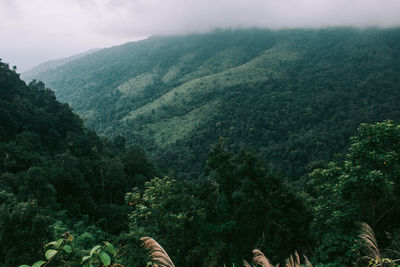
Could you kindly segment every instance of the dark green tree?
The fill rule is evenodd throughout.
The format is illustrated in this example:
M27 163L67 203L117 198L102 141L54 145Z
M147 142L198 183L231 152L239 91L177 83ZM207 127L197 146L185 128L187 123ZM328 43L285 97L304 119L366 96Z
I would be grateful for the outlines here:
M313 200L314 212L314 219L311 228L318 245L316 251L320 261L327 262L335 262L345 265L351 265L357 260L360 253L358 241L359 222L366 222L372 226L380 240L385 241L383 232L397 229L400 222L400 212L399 208L400 200L399 182L400 150L400 126L391 121L385 121L377 124L361 124L358 130L357 135L351 138L351 145L343 161L330 163L327 168L314 170L310 175L310 182L314 188L316 194Z
M273 261L281 261L290 255L295 249L302 250L306 247L308 240L307 236L308 226L311 216L304 203L302 198L291 190L285 183L281 175L268 172L261 162L254 154L241 150L236 155L226 150L221 141L211 149L207 163L207 173L211 180L213 188L210 188L210 195L204 200L210 202L206 221L212 223L215 235L224 243L221 259L225 262L234 261L238 262L245 257L255 248L263 249Z

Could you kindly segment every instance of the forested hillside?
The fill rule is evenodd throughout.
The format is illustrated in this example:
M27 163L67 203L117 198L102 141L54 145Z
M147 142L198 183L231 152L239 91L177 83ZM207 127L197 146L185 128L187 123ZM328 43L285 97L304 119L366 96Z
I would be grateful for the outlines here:
M330 160L335 153L343 153L351 136L360 122L374 122L386 119L400 120L400 29L370 29L360 30L343 28L333 29L271 31L258 29L249 30L219 31L207 34L170 37L151 37L145 40L102 50L33 77L44 81L53 89L61 100L70 104L84 119L88 127L112 137L120 135L126 137L127 143L142 146L160 164L164 164L171 173L175 171L189 173L193 178L203 170L208 148L221 136L225 138L225 145L235 152L241 147L256 150L272 170L283 172L291 179L297 179L319 164L319 160Z
M142 149L135 146L125 148L124 137L118 137L111 141L85 128L78 116L73 113L68 105L56 101L54 93L41 82L24 83L13 69L0 61L0 266L112 266L145 266L164 250L159 250L150 258L140 244L142 236L151 236L160 242L177 266L239 266L245 258L250 260L254 248L261 249L273 264L284 264L286 259L298 251L302 260L307 256L314 266L324 267L341 266L396 266L400 249L398 238L400 231L400 125L388 120L372 124L360 124L352 134L345 156L337 155L334 161L327 163L321 159L303 179L288 184L287 177L272 170L253 153L242 150L233 152L227 147L230 143L222 138L211 147L204 162L204 172L193 180L163 176L146 158ZM268 266L264 257L264 265L253 259L254 265ZM367 222L377 235L366 225L359 222Z
M301 242L308 240L308 226L311 216L301 198L286 185L282 176L269 172L253 154L242 151L235 155L225 149L222 143L216 144L210 153L207 163L207 173L194 182L178 181L168 177L158 178L153 164L147 160L142 149L135 147L126 148L123 137L110 141L85 128L79 117L73 113L68 105L59 103L51 90L46 88L42 82L32 82L27 85L19 79L19 74L7 64L0 62L0 158L0 266L16 266L36 262L33 266L81 266L82 257L94 251L89 249L106 240L112 240L121 255L112 259L127 266L145 266L148 259L145 250L140 247L140 238L149 234L163 242L177 264L184 266L218 266L223 263L239 262L249 254L263 231L276 240L273 244L260 246L274 254L273 259L278 261L290 254L296 247L300 249L305 246ZM69 242L63 249L49 241L60 238ZM248 220L252 212L267 212L268 216L261 216ZM270 216L286 225L284 229L269 220ZM47 261L40 261L45 250ZM294 237L293 233L301 229L301 233ZM278 199L278 195L286 195L285 199ZM56 246L57 250L51 250L49 246ZM99 262L93 259L93 266ZM67 239L70 235L76 238Z
M147 177L152 178L155 174L154 167L145 159L143 150L133 147L125 150L123 142L117 140L113 142L99 136L94 132L83 127L82 121L71 109L68 105L57 102L53 91L46 88L42 82L33 82L27 85L22 81L14 70L10 70L7 64L0 62L0 265L11 266L32 262L38 257L43 245L66 231L72 231L74 235L82 235L76 243L77 247L92 245L129 228L125 219L128 212L124 197L128 189L137 186L143 186Z

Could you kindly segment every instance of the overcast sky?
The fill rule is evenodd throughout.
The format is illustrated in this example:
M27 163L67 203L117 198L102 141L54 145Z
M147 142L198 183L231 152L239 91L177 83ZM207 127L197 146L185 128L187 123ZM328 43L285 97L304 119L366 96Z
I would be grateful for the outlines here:
M400 25L400 0L0 0L0 58L12 65L17 65L19 71L24 71L44 61L76 54L94 48L107 47L141 39L154 34L177 34L208 31L217 28L260 27L277 28L348 26L363 27L368 26L391 27Z

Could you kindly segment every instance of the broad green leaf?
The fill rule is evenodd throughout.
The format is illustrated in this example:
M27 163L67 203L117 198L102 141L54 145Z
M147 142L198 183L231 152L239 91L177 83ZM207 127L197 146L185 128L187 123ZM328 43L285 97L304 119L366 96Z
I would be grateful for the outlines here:
M33 267L40 267L47 263L46 261L37 261L39 262L35 262L32 266Z
M83 267L92 267L94 266L90 263L88 262L84 264Z
M86 261L92 257L90 256L84 256L82 259L82 263Z
M45 245L45 247L52 245L52 246L56 246L57 244L57 242L55 241L53 241Z
M17 266L20 267L32 267L28 265L19 265L21 266Z
M105 266L109 266L111 264L111 260L109 255L103 251L102 250L99 255L102 261Z
M67 253L71 253L72 251L72 247L68 245L64 245L63 248Z
M65 239L58 239L57 242L58 243L54 246L57 248L59 248L62 244L64 240Z
M98 254L98 250L102 247L100 245L96 245L98 246L93 247L90 252L90 256L91 256L95 253Z
M108 252L111 253L115 258L116 254L116 251L114 247L111 243L107 242L105 242L105 246L106 246Z
M57 251L52 249L49 249L51 250L47 250L45 253L45 256L47 260L48 260L54 256L56 253L57 255Z

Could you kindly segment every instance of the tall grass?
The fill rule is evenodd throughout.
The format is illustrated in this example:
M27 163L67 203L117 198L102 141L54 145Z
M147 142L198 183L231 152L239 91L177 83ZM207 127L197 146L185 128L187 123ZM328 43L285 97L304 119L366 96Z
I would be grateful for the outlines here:
M142 237L141 239L143 242L143 246L150 251L150 256L155 266L166 267L175 267L172 261L166 252L158 242L153 239L149 237ZM258 249L253 249L253 256L252 260L253 266L272 267L279 267L280 264L273 266L267 257L263 253L263 252ZM301 267L305 265L307 267L312 267L312 265L308 259L304 256L305 260L305 264L301 264L300 257L296 250L294 254L290 255L288 259L286 259L286 263L285 267ZM244 267L253 267L250 263L245 260L244 259L243 264Z
M366 223L362 222L361 225L361 232L360 237L363 242L366 249L369 255L367 255L362 258L367 259L370 261L373 259L378 266L382 265L382 259L374 233L370 226Z
M152 260L156 265L156 266L169 267L175 267L175 266L170 258L166 252L158 242L157 242L153 239L149 237L143 237L142 236L141 241L143 241L143 246L150 251L150 256Z

